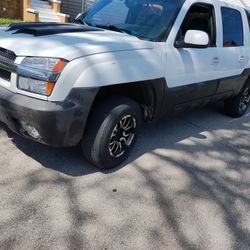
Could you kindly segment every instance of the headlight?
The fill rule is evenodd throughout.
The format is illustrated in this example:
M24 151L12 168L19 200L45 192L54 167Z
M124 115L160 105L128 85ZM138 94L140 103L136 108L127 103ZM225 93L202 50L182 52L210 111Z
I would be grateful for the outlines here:
M31 57L26 57L21 64L22 70L21 68L20 73L18 79L17 87L22 90L46 96L50 96L54 88L57 78L53 78L53 80L49 80L49 78L45 80L44 78L51 75L55 76L59 76L59 75L67 64L67 62L61 59L53 58ZM27 75L31 75L28 78Z
M18 78L18 88L22 90L38 94L43 95L50 96L53 90L55 83L52 83L44 81L34 79L20 76Z

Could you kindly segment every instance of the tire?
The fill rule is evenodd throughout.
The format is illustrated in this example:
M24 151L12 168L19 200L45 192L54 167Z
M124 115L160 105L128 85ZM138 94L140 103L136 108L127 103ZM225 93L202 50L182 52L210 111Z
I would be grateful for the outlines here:
M248 81L244 86L241 91L238 95L225 101L225 105L224 106L226 114L236 118L239 117L243 116L247 111L250 105L250 82Z
M88 122L81 144L84 157L91 163L96 166L103 169L109 169L120 165L128 156L136 141L142 120L142 111L136 102L128 98L122 97L111 97L109 100L102 103L93 110Z

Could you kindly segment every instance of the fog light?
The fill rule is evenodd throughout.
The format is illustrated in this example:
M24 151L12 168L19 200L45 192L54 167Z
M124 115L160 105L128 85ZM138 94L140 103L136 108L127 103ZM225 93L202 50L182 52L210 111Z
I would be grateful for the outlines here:
M28 136L29 134L32 138L36 139L39 139L40 137L40 135L36 128L32 125L26 122L21 122L22 127L24 131L28 133Z

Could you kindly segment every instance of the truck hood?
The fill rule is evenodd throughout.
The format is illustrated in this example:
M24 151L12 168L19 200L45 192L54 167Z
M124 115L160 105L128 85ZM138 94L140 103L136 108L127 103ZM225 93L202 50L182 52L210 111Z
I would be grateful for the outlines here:
M13 51L18 56L26 56L49 57L63 58L70 61L77 58L95 54L119 51L149 49L153 49L153 42L141 40L136 37L126 34L113 31L92 28L81 25L62 25L56 27L48 24L39 24L44 26L43 27L27 28L28 24L24 24L25 28L16 27L11 29L8 27L0 27L0 47Z

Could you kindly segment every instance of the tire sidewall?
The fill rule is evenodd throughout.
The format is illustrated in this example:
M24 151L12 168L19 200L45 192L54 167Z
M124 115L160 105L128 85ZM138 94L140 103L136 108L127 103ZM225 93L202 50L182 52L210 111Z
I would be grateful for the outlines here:
M246 89L250 87L250 81L247 81L242 88L238 95L232 98L226 100L225 103L225 110L227 114L235 118L237 118L243 116L247 111L249 107L249 105L243 110L240 109L240 105L243 94L244 93Z
M250 87L250 82L247 82L247 83L243 88L240 93L240 94L237 99L238 99L237 101L238 111L240 116L244 115L247 111L250 105L250 102L244 110L241 110L240 108L241 100L243 96L243 95L248 87L249 89Z
M102 168L108 169L118 165L122 163L128 156L132 149L138 137L138 133L141 126L141 112L137 104L129 103L122 103L110 109L107 113L103 114L104 119L97 134L93 149L99 149L99 154L96 152L92 152L92 157L97 157L97 161L101 163L100 166ZM131 144L126 150L124 154L116 158L110 155L109 146L111 135L115 127L125 115L130 115L135 118L136 124L135 135ZM100 148L98 148L101 147L101 151Z

